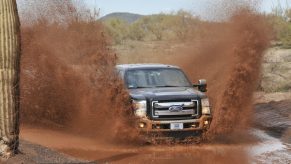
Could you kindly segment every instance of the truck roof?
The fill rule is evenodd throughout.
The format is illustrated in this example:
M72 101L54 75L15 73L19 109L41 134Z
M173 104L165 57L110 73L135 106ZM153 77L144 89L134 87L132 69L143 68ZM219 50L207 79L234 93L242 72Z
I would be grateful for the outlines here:
M144 63L140 64L125 64L117 65L116 67L119 69L135 69L150 68L179 68L179 67L172 65L161 64L151 63Z

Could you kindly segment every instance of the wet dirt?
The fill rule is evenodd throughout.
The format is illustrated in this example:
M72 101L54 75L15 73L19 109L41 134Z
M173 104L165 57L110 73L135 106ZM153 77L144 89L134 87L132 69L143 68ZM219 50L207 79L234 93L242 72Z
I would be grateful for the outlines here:
M251 151L252 156L256 156L255 161L258 163L264 163L267 161L271 163L290 163L291 161L291 102L290 99L276 101L272 101L261 103L256 104L256 113L254 121L254 127L261 129L261 132L255 132L256 136L260 139L260 144L256 145L257 149L255 152Z

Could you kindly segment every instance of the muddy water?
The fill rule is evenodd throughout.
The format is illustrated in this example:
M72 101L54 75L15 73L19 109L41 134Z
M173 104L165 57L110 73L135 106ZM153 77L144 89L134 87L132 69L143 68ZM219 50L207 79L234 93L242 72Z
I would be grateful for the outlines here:
M145 161L148 163L175 163L179 162L190 163L196 162L203 163L230 163L235 162L244 163L248 163L244 150L246 145L240 144L235 145L231 144L227 145L223 144L214 144L192 145L138 145L110 144L99 141L93 138L88 138L64 132L65 131L40 129L29 127L22 127L21 139L26 140L52 148L64 153L87 161L104 162L129 163L144 163Z
M268 162L281 164L290 163L291 159L291 148L289 128L291 123L289 117L291 114L290 106L291 102L289 101L272 102L256 105L255 116L257 120L253 123L256 128L252 128L246 135L245 138L249 138L254 135L258 140L241 140L235 143L205 143L197 145L138 145L110 144L99 141L94 138L85 137L61 130L51 130L25 126L21 128L21 138L32 142L52 148L69 155L88 161L103 163L156 163L215 163L252 163L250 162L264 163ZM243 138L242 134L239 138Z

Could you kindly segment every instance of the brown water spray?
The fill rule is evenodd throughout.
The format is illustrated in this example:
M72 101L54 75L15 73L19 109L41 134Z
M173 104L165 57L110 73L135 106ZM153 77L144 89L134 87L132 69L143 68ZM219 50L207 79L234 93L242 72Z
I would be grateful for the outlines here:
M257 89L261 66L261 62L264 52L268 48L272 33L271 29L267 23L264 16L258 13L250 7L244 6L239 8L230 15L228 20L221 22L205 22L200 25L201 35L192 40L193 47L189 47L179 51L179 54L186 54L179 56L179 60L175 60L176 57L169 59L169 62L180 65L191 77L193 81L203 78L208 79L209 92L208 92L213 108L213 121L208 136L227 135L231 134L235 131L239 131L245 129L250 123L253 113L253 93Z
M233 15L228 25L231 27L231 31L236 39L230 44L231 49L229 51L235 58L233 67L227 77L221 95L217 97L214 114L215 117L211 131L217 134L227 134L243 127L247 127L251 120L253 113L252 114L253 100L253 92L257 89L260 72L262 58L264 51L268 48L271 37L271 31L264 19L264 17L256 14L252 11L247 9L242 9Z
M85 135L98 136L105 139L115 135L121 128L125 137L136 138L137 134L134 127L128 128L127 123L133 120L127 118L122 110L130 108L127 94L114 72L114 66L116 62L116 57L108 47L108 40L104 35L102 25L97 21L92 21L92 16L85 10L81 10L84 14L80 14L80 9L74 8L74 4L69 1L64 1L57 5L50 5L50 1L46 1L45 5L55 14L48 14L29 22L27 26L23 26L22 32L23 38L22 42L23 48L21 91L22 120L31 123L36 122L71 129L76 132L83 131ZM209 83L209 94L213 107L214 118L209 135L214 136L222 134L229 134L236 130L246 127L252 114L252 94L255 90L259 76L261 60L263 53L269 44L271 33L264 17L248 6L236 7L228 20L220 22L205 22L200 24L200 33L192 40L193 46L185 48L179 51L179 60L175 60L177 56L168 58L168 63L173 63L182 66L194 81L205 77Z
M26 12L32 11L26 15L35 14L33 9L37 9L45 6L46 12L42 13L40 17L28 19L22 19L22 45L23 55L21 65L22 70L21 75L21 92L22 122L26 124L32 124L42 126L48 128L58 128L85 136L95 137L100 140L111 140L117 136L121 139L126 138L130 138L136 134L133 126L127 126L124 133L122 126L133 120L124 118L124 113L130 113L129 99L122 83L115 72L116 56L109 47L109 42L103 31L104 31L102 24L96 20L96 15L90 14L88 10L75 8L76 4L71 1L50 1L48 0L41 3L30 4L33 6L26 6ZM116 135L120 133L124 135Z
M106 141L134 140L140 138L134 126L134 120L131 116L130 107L126 91L114 72L114 67L116 63L116 55L110 50L107 37L103 34L103 28L100 22L91 19L86 10L80 10L86 13L80 16L80 12L70 1L46 0L41 4L52 10L55 14L46 14L36 19L30 20L28 16L22 20L22 47L23 53L21 65L22 69L21 76L21 106L22 110L21 117L22 123L37 125L46 128L58 128L64 132L79 133L83 136L93 137L97 140ZM177 52L177 56L168 58L168 62L181 66L191 77L193 81L203 78L208 80L209 91L208 93L213 106L214 119L210 130L209 137L232 134L237 130L245 129L252 115L252 94L256 88L259 76L261 60L263 53L268 46L271 33L263 16L247 8L237 8L229 19L221 22L204 22L199 25L200 34L192 39L192 45ZM223 154L216 152L221 149L214 149L214 153L201 153L199 147L193 152L189 150L189 156L194 156L189 162L206 159L208 164L214 161L223 163L237 161L245 163L245 152L228 150ZM179 153L179 147L169 155L186 154L183 148ZM169 160L181 162L184 158L172 156ZM50 5L51 2L60 2L56 5ZM156 62L165 62L164 58ZM79 156L80 149L76 149Z

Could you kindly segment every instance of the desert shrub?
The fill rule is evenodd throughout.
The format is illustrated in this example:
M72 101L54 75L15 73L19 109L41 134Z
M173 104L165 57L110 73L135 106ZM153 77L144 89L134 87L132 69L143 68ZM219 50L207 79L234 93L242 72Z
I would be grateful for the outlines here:
M115 44L121 44L128 38L128 34L132 32L129 32L129 26L127 22L121 19L113 18L108 20L107 20L103 22L106 28L107 33L113 40Z

